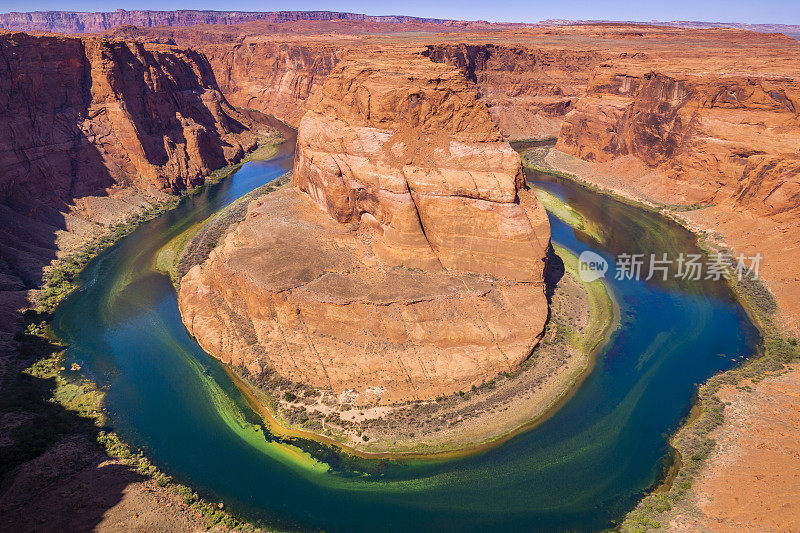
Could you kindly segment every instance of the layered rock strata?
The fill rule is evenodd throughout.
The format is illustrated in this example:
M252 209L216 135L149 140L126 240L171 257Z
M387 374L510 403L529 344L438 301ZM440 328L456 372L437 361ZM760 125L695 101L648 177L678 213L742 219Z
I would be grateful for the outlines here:
M456 69L413 56L343 59L315 94L299 128L293 189L267 196L203 263L195 267L182 279L179 300L185 324L209 353L258 375L268 368L285 377L337 393L358 404L427 399L464 390L524 362L537 342L548 313L542 276L550 235L547 214L525 187L518 156L505 141L472 86Z
M590 73L603 55L597 52L543 49L535 46L507 46L491 44L460 44L430 44L422 53L434 61L456 66L479 87L482 100L489 106L492 117L499 125L504 135L511 140L527 138L555 138L559 133L564 115L572 110L574 104L585 92Z
M0 244L0 291L8 303L10 329L14 311L25 303L24 292L40 284L43 268L62 250L77 246L107 226L149 206L153 202L201 183L212 170L238 160L257 143L257 128L249 118L231 107L216 85L214 74L206 58L198 52L158 45L98 38L74 38L55 36L33 36L22 33L0 33L0 104Z
M252 21L262 21L276 23L295 21L331 21L350 20L364 22L376 22L395 23L414 22L435 24L452 23L448 20L402 16L372 16L354 13L321 11L292 11L258 12L192 10L163 11L119 9L112 12L71 12L65 11L13 12L0 14L0 28L12 30L57 32L55 33L96 33L126 25L135 25L144 27L167 26L192 26L202 24L216 24L229 25Z
M746 73L740 72L741 64L717 60L716 72L709 72L712 60L688 59L679 67L655 59L628 58L601 66L593 74L586 94L565 118L556 149L594 164L598 184L622 190L647 201L678 206L679 216L698 228L718 234L736 254L761 255L760 273L775 293L786 323L794 329L800 328L800 286L795 259L800 250L800 87L797 76L800 64L773 60L770 66L756 64ZM800 52L800 44L789 44L796 49Z

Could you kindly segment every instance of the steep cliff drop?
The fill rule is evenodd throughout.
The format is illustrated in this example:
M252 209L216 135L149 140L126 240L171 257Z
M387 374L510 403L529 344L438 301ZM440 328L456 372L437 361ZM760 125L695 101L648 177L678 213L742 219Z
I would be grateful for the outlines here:
M429 399L467 389L519 365L538 343L548 312L542 275L551 232L546 213L526 188L517 153L504 141L473 87L456 69L416 56L380 55L372 58L343 59L312 98L299 130L293 189L283 189L257 201L248 216L212 253L206 262L191 269L181 282L179 302L185 325L210 354L257 377L273 371L284 378L333 393L343 402L362 405Z
M7 59L0 64L0 163L0 298L2 306L0 341L9 341L19 319L18 309L27 306L27 291L40 285L45 268L56 257L78 247L113 225L167 197L202 183L213 170L236 161L257 144L259 126L231 106L219 90L207 59L200 53L168 46L98 38L74 38L59 36L33 36L22 33L0 32L0 54Z
M724 245L749 256L763 255L760 272L774 293L788 327L800 330L800 289L796 259L800 246L800 114L800 91L795 77L800 67L795 59L782 62L779 70L771 63L750 57L735 59L683 57L679 64L656 57L634 57L619 59L596 68L586 93L565 118L557 145L547 160L554 166L643 201L665 206L688 225L721 235ZM786 47L800 52L800 44L784 37ZM571 161L565 153L587 162Z

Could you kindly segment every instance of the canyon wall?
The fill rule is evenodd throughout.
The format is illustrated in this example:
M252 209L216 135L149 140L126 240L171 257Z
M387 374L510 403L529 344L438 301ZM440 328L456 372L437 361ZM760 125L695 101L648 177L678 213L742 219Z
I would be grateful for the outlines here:
M582 175L597 184L644 201L664 205L691 226L706 232L737 255L760 256L759 273L775 296L781 315L781 323L791 330L800 331L800 279L795 259L800 251L800 66L796 60L799 44L786 38L772 37L772 45L753 57L738 57L739 52L702 57L683 55L681 60L652 57L627 57L602 63L593 73L586 93L565 118L556 148L548 160L558 169ZM578 157L592 166L582 167L565 159L564 154Z
M396 23L413 22L438 24L452 22L439 19L398 16L374 16L352 13L321 11L294 11L260 12L184 10L166 11L134 10L128 11L120 9L112 12L72 12L64 11L14 12L0 14L0 28L9 30L32 31L42 31L58 33L96 33L106 31L120 26L129 25L144 27L171 26L192 26L200 24L217 24L228 25L254 21L260 21L278 23L293 21L335 21L340 20L351 21Z
M294 126L298 125L305 111L305 103L313 91L319 87L343 54L338 46L327 44L308 44L288 42L258 41L229 45L209 45L201 48L213 67L219 85L231 103L239 107L252 108L272 115Z
M456 66L471 80L478 85L481 97L489 107L493 118L497 121L506 137L512 139L557 137L564 115L572 110L575 103L585 92L591 71L602 56L593 51L550 50L533 47L467 44L429 44L422 53L434 61Z
M463 390L517 367L536 346L548 314L543 277L550 235L547 213L526 188L518 154L506 143L471 83L456 69L413 55L378 54L368 58L347 58L338 64L311 98L299 128L294 173L294 189L281 190L255 202L249 214L200 265L193 267L181 281L179 303L184 323L208 353L257 377L271 373L336 394L342 403L381 404L433 398Z
M680 188L683 194L672 200L678 203L716 203L728 201L767 216L797 212L800 207L800 120L800 83L795 78L752 73L746 75L656 71L643 63L617 62L601 66L593 72L586 95L579 100L574 111L565 120L557 148L586 160L603 163L625 157L634 157L663 174L664 180L657 188Z
M172 194L200 184L211 171L239 159L258 142L251 120L231 107L217 87L211 66L201 53L171 47L98 38L73 38L57 36L33 36L22 33L0 33L0 55L6 59L0 65L0 134L0 288L15 294L15 302L23 292L41 282L42 268L54 258L58 250L77 246L107 225Z
M435 61L459 68L467 79L477 84L480 97L489 108L491 116L499 125L505 137L511 140L529 138L549 138L558 136L564 116L585 92L590 74L600 57L597 53L548 50L515 46L481 44L430 44L424 47L402 45ZM251 38L240 42L227 44L205 44L194 41L197 48L207 55L222 89L230 101L238 106L252 108L272 114L296 127L306 108L306 101L314 90L320 86L338 60L369 46L344 40L340 43L283 41ZM182 45L187 37L177 36L177 41ZM372 46L377 54L384 47Z

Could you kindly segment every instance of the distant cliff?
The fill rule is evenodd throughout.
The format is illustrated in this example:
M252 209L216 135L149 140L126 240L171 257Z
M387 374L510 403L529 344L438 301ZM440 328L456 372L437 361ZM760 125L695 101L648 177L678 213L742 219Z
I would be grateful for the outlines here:
M266 12L216 11L180 10L174 11L120 10L112 12L96 12L90 13L59 11L53 11L0 14L0 28L12 30L31 31L43 31L59 33L93 33L102 32L124 25L133 25L143 27L170 26L191 26L201 24L220 24L225 25L256 21L272 22L349 20L371 22L401 23L405 22L444 23L449 21L439 19L398 16L370 16L361 14L324 11L288 11Z
M595 51L551 50L532 47L479 44L429 44L423 54L435 62L445 63L459 68L467 77L478 85L482 99L487 103L493 118L500 126L505 136L511 139L531 137L557 137L564 115L572 110L575 102L585 93L591 71L603 56Z

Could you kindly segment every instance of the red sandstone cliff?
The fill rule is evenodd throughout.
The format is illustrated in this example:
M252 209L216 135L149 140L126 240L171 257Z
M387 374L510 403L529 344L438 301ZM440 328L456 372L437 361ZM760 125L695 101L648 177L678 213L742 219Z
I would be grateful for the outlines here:
M462 70L467 77L478 85L482 98L488 105L493 118L497 121L506 137L513 139L536 137L554 137L558 135L563 117L585 92L590 73L601 56L597 52L587 51L551 50L532 47L516 46L461 44L437 44L428 46L422 54L436 61L455 66Z
M796 79L752 72L747 74L697 72L668 68L660 72L644 61L628 62L604 65L593 73L586 95L580 99L574 112L567 117L560 135L558 148L589 161L605 162L627 156L635 157L648 166L661 170L667 179L663 186L678 182L687 195L682 202L702 201L713 203L728 201L761 214L772 215L800 210L800 184L798 176L800 164L800 85Z
M230 106L218 88L208 60L198 52L170 47L97 38L37 37L22 33L0 33L0 109L0 275L0 289L18 294L39 283L42 268L54 257L57 249L75 245L97 231L98 225L117 221L145 207L150 199L200 184L211 171L241 158L257 142L249 120Z
M320 86L342 55L342 51L334 45L279 42L248 42L229 45L202 46L202 51L208 58L215 71L219 85L230 101L238 107L251 108L271 114L293 125L297 125L305 111L305 103L313 91Z
M170 11L130 10L119 9L112 12L73 12L65 11L15 12L0 14L0 28L10 30L33 31L43 31L59 33L94 33L106 31L123 25L134 25L144 27L171 26L192 26L200 24L220 24L227 25L253 21L261 21L277 23L293 21L336 21L340 20L370 22L402 23L411 22L441 24L455 22L447 20L402 16L373 16L353 13L322 11L294 11L260 12L179 10Z
M680 216L694 225L719 236L736 254L763 255L760 273L775 294L786 324L793 328L800 328L800 279L795 261L800 248L800 65L797 60L781 54L778 48L771 51L776 57L728 59L724 56L683 58L682 62L668 61L655 57L626 58L601 65L593 74L586 94L566 117L556 148L596 165L597 182L649 201L703 208L682 212ZM800 44L787 40L786 46L800 53Z

